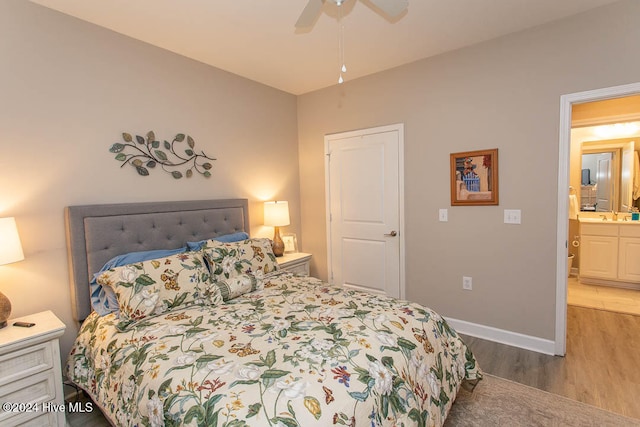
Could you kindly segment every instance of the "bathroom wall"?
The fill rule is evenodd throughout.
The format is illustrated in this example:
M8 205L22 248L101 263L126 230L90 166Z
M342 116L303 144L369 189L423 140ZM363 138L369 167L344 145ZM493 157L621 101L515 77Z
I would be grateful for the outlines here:
M575 189L578 200L580 204L582 169L591 168L591 182L595 179L595 162L585 162L582 156L583 149L605 148L609 143L617 147L634 140L636 153L640 151L640 126L636 137L611 139L597 136L593 132L596 126L586 126L586 124L601 123L597 126L607 125L621 118L627 118L640 117L640 103L633 102L640 99L637 95L616 100L611 100L580 104L574 107L572 113L576 113L573 122L582 125L573 127L571 135L570 158L570 186ZM580 233L579 222L570 218L569 223L568 238L569 246L568 251L575 255L573 267L578 268L580 260L580 247L573 247L572 243ZM577 212L582 217L598 217L604 214L608 217L613 216L609 213L597 212ZM621 186L619 182L614 183L619 190ZM615 108L617 104L623 108ZM577 113L575 107L579 107ZM583 146L586 141L587 145Z

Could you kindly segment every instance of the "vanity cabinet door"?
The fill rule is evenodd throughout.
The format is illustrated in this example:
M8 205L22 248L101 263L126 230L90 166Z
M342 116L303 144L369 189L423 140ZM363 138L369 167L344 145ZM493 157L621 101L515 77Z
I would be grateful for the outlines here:
M607 279L618 279L618 238L609 236L585 235L583 234L581 238L582 242L580 254L580 276Z
M631 282L640 282L640 238L628 237L620 237L619 244L619 264L618 279Z

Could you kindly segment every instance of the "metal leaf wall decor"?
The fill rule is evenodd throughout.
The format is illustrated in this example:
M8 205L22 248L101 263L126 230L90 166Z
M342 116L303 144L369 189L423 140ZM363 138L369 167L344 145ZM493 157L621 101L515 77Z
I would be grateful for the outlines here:
M108 151L116 154L115 159L122 162L121 168L130 163L141 176L149 176L149 171L159 165L163 170L171 174L176 180L185 176L189 178L193 176L194 171L208 178L211 174L210 170L213 165L209 162L217 159L209 157L203 152L196 154L194 150L195 142L192 137L181 133L177 134L171 142L164 140L162 144L156 139L153 130L146 133L146 138L139 135L135 135L135 141L130 133L122 133L124 143L114 143ZM179 169L187 168L184 174ZM186 141L186 147L182 143Z

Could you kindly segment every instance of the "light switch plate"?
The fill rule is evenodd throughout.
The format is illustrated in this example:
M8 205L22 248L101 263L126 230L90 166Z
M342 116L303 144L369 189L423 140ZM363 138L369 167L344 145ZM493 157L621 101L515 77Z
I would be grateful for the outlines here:
M439 221L442 222L447 222L448 220L448 210L446 209L439 209Z
M521 224L521 210L517 209L505 209L504 212L504 223L509 224Z

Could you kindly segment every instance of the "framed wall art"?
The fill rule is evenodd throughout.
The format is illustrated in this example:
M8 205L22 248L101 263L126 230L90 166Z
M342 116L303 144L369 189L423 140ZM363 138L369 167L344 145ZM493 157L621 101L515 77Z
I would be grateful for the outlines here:
M489 149L485 150L481 150L457 153L450 153L451 206L495 205L499 205L498 183L498 149Z

